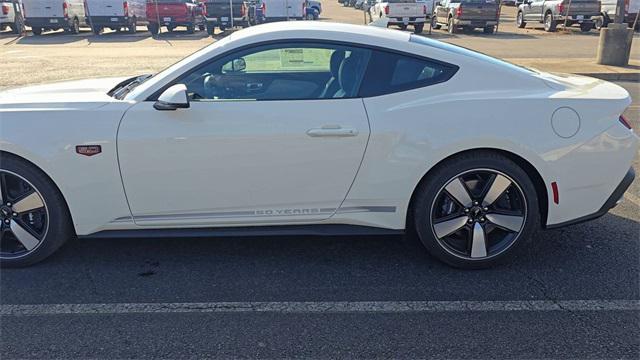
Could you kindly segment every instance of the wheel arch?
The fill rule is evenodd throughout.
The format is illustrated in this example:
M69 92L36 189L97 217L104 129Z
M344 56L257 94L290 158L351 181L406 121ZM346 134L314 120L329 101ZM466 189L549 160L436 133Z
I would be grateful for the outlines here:
M414 188L412 192L407 210L405 229L412 228L413 220L413 208L418 190L434 171L449 161L453 158L472 152L483 151L496 153L506 157L513 161L525 171L530 178L534 186L538 200L540 213L541 227L546 227L549 206L547 190L542 176L536 168L527 160L521 156L510 151L500 149L483 147L485 148L476 148L463 150L452 154L440 160L425 173Z
M5 157L14 159L25 163L33 167L43 175L50 181L54 188L56 192L60 195L63 200L67 213L72 224L74 224L72 215L66 198L58 185L54 179L50 176L48 172L43 169L42 167L30 160L24 157L8 151L4 150L0 150L0 158ZM75 230L75 226L71 227Z

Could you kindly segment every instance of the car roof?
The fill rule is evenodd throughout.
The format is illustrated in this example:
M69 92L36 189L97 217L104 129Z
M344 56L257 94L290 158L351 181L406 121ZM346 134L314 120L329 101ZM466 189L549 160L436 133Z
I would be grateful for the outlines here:
M238 31L229 36L229 40L238 41L246 40L249 42L261 41L270 39L274 40L287 39L314 39L337 40L348 42L364 42L373 45L380 45L381 42L394 42L396 46L409 40L409 34L405 32L373 26L358 25L341 23L324 22L314 21L285 21L263 24Z

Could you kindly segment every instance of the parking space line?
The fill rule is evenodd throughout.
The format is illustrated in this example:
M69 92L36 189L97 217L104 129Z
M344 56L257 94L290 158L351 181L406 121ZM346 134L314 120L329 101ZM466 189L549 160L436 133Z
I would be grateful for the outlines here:
M563 300L559 301L541 300L532 301L377 301L355 302L348 301L334 302L215 302L193 303L131 303L77 304L0 305L0 316L60 315L69 314L85 315L90 314L168 313L327 313L396 313L419 312L473 312L556 311L640 311L640 300Z

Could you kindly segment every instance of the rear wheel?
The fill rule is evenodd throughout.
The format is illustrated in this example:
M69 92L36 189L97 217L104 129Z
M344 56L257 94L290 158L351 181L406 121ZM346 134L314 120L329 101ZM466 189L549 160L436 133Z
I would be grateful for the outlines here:
M200 31L204 31L206 30L206 26L203 24L199 25L198 26L198 30Z
M96 35L100 35L103 30L103 28L102 26L98 26L96 25L92 28L92 32Z
M71 27L65 28L65 32L69 33L70 34L78 34L79 32L79 20L76 18L74 18L70 26Z
M423 32L424 26L424 24L418 24L414 25L414 32L415 34L419 34Z
M407 25L401 24L402 25L398 25L399 29L404 31L405 30L407 29Z
M456 267L472 269L490 267L504 261L514 254L528 241L539 225L538 201L535 189L527 174L518 165L508 158L492 152L478 151L453 158L445 164L435 169L417 191L412 210L417 233L421 241L430 253L444 262Z
M167 31L169 32L173 32L173 31L175 27L173 26L171 26L167 25Z
M187 33L190 34L194 34L195 32L195 25L192 23L186 26L187 30Z
M581 25L580 23L580 28L581 32L587 32L591 31L594 27L594 24L592 23L582 23Z
M554 32L556 31L557 23L553 18L553 16L551 12L547 12L545 15L544 20L544 27L545 31L550 32Z
M152 35L157 35L159 32L159 25L155 23L149 23L147 27L149 31Z
M38 36L42 34L42 28L36 27L32 27L32 33L37 36Z
M454 24L454 20L451 16L448 21L448 32L452 34L456 33L456 26Z
M137 31L137 19L134 17L133 17L128 27L128 33L131 34L135 34Z
M604 14L595 18L594 27L599 30L602 28L607 27L609 23L609 18L605 15Z
M215 27L213 26L207 26L207 32L210 36L214 36L215 31Z
M431 24L433 29L440 29L441 27L442 26L438 24L437 19L435 15L433 15L431 20Z
M495 30L495 26L487 26L483 28L483 33L488 34L494 34Z
M15 267L26 266L42 260L59 248L63 243L74 235L68 210L62 196L57 189L43 173L32 165L11 157L1 156L2 164L0 170L0 266L5 267Z
M24 23L22 18L20 17L16 17L15 23L14 23L10 25L9 26L12 32L13 33L18 35L23 33L24 31Z
M523 12L521 11L519 11L517 15L516 22L518 28L525 28L526 24L526 23L524 20Z

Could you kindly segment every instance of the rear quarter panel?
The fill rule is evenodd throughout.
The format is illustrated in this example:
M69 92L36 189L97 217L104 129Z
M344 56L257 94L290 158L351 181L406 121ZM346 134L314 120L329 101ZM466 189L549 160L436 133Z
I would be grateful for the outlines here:
M373 205L396 206L399 215L375 214L358 220L364 225L382 224L386 227L398 229L404 228L408 207L413 191L424 176L432 167L451 155L464 151L484 148L504 150L523 158L538 171L544 182L547 199L553 199L550 183L556 181L560 188L560 204L549 203L547 224L560 223L594 213L600 208L629 168L637 138L628 131L621 131L617 117L629 103L627 93L619 93L612 98L599 99L607 90L584 89L567 92L552 88L543 79L536 76L505 72L489 64L482 64L435 51L424 54L461 66L459 72L447 82L409 91L364 99L371 126L371 136L364 159L356 180L343 206L369 206ZM570 106L581 115L581 128L572 138L563 138L556 135L551 125L551 116L559 107ZM602 171L594 175L594 166L599 166Z

